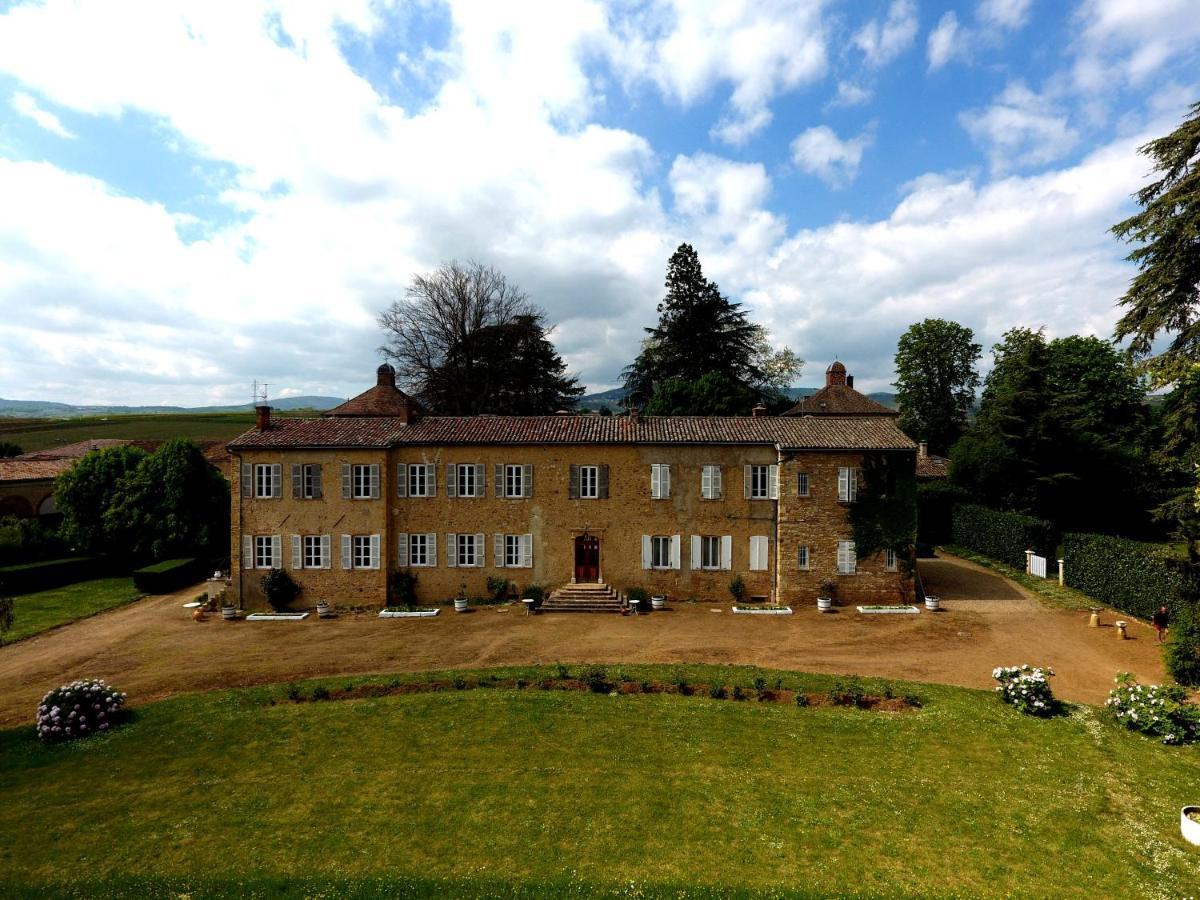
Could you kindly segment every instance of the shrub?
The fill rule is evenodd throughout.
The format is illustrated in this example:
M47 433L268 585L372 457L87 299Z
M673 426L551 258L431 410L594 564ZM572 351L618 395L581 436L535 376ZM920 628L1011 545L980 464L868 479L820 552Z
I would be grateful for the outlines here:
M1184 606L1175 617L1170 628L1170 640L1164 648L1164 660L1168 673L1180 684L1195 687L1200 685L1200 613L1195 606Z
M639 587L632 587L627 589L626 596L628 602L631 608L642 610L647 609L648 596L647 591Z
M795 705L802 708L810 705L809 697L801 691L797 691L794 698Z
M732 699L736 701L740 701L746 698L745 690L739 685L735 685L732 691Z
M415 608L417 603L416 587L418 576L409 570L398 570L392 574L390 583L391 605L403 607L410 610Z
M1105 706L1115 720L1127 728L1147 735L1161 738L1162 743L1170 745L1190 743L1200 739L1200 707L1187 702L1187 692L1183 687L1156 685L1142 686L1128 673L1122 673L1115 678L1117 687L1111 691Z
M560 663L556 664L558 678L563 679L567 679L569 676L569 671L567 665Z
M947 543L952 539L953 531L952 525L953 511L956 504L966 501L969 495L965 490L944 480L940 480L918 484L916 496L917 508L917 543L930 546Z
M755 677L753 681L754 689L757 694L762 695L766 687L766 679L760 675Z
M640 688L643 693L650 693L652 690L652 686L651 682L647 681L642 681L640 684Z
M97 557L74 557L0 567L0 582L6 591L17 594L43 590L97 577L107 568L105 561Z
M50 742L69 741L106 731L119 722L120 711L128 695L109 687L105 681L98 679L82 679L60 687L47 693L42 699L37 709L36 728L39 739Z
M1004 702L1014 706L1021 712L1029 715L1044 716L1053 714L1055 704L1048 678L1054 674L1050 668L1032 667L1026 664L1021 666L997 667L993 672L993 676L999 683L996 689Z
M687 696L691 694L692 690L688 681L681 675L677 674L674 679L673 682L679 694Z
M276 610L282 610L288 608L293 600L300 594L301 588L285 570L272 568L260 580L260 584L266 598L271 607Z
M709 692L710 699L725 699L726 695L726 688L722 685L718 684L710 685Z
M521 596L525 598L530 598L535 601L532 605L533 610L539 608L544 600L546 594L545 589L541 586L536 584L526 585Z
M596 693L608 693L611 689L606 668L599 666L590 666L583 674L583 680L591 692Z
M286 689L287 698L292 701L299 701L301 698L301 692L299 687L296 683L292 682L287 684Z
M502 603L507 601L510 589L510 583L506 578L488 577L486 580L486 587L492 601L496 603Z
M458 690L463 690L467 687L467 683L464 677L460 674L456 674L453 679L453 686Z
M918 694L906 693L901 697L905 704L913 708L922 708L923 702Z
M963 504L955 507L952 518L952 530L954 543L1021 570L1026 566L1025 550L1031 549L1040 555L1052 556L1057 543L1054 527L1049 522L1016 513L996 510L973 504Z
M330 697L330 693L327 687L322 685L314 688L312 694L312 700L328 700Z
M203 561L195 558L165 560L133 571L134 586L140 591L150 594L165 594L192 583L202 577L206 568Z
M517 678L515 681L515 686L518 690L522 690L526 688L528 684L527 680L523 678Z
M729 584L729 592L735 603L741 603L745 594L745 584L741 574L735 574L732 578Z
M1105 535L1070 533L1062 536L1066 584L1126 613L1147 619L1164 603L1178 612L1184 581L1182 575L1163 554L1162 548L1153 545Z

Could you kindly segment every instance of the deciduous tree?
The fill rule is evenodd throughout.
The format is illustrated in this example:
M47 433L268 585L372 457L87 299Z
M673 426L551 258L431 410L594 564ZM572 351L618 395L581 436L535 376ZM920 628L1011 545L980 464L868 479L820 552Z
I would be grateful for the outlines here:
M933 318L911 325L899 340L895 358L897 399L901 414L900 425L914 440L927 440L934 453L945 453L966 430L969 413L980 379L975 367L981 353L981 345L975 343L972 330L955 322Z
M106 448L90 452L57 478L55 486L55 505L63 516L60 533L69 544L86 553L122 552L126 549L105 529L105 516L118 495L118 486L124 477L135 470L147 454L141 449L126 445Z

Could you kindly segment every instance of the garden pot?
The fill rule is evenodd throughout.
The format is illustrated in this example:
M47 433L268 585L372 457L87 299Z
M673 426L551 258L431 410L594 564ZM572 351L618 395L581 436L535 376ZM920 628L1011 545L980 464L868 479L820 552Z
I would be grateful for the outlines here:
M468 608L468 600L464 598L456 598L454 602L455 612L466 612Z
M1180 821L1181 833L1185 840L1194 845L1200 846L1200 821L1193 820L1189 815L1189 813L1200 816L1200 806L1186 806L1181 809Z
M319 618L332 618L333 612L331 605L327 602L322 601L317 604L316 610Z
M222 618L225 620L237 620L237 607L233 606L224 606L221 610Z
M925 606L927 610L934 611L938 611L940 608L940 598L935 596L926 596L925 601Z
M817 607L820 612L827 612L831 610L832 606L832 598L826 597L817 597Z
M660 596L651 596L651 606L652 610L661 610L665 608L666 598L660 595Z

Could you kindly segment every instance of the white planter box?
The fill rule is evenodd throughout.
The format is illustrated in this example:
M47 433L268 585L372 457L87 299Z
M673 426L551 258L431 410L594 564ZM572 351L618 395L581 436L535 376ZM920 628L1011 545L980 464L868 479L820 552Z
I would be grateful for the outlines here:
M666 598L663 596L653 596L651 599L651 606L652 610L661 610L665 608L666 602Z
M433 609L431 610L401 610L397 611L381 610L378 617L383 618L413 618L432 617L438 615L440 611L439 609Z
M824 612L830 611L832 607L832 598L826 597L819 597L817 600L817 607L819 611Z
M894 606L881 606L877 607L865 606L857 606L858 613L867 614L919 614L920 610L916 606L906 605L898 605Z
M924 601L927 609L931 611L936 611L940 609L940 598L935 596L927 596Z
M793 614L793 609L789 606L781 608L764 608L738 607L736 605L733 609L733 614L768 615L789 615Z
M300 621L306 618L310 614L307 612L300 612L296 613L252 613L246 617L246 621Z
M1200 814L1200 806L1186 806L1181 809L1180 820L1181 833L1185 840L1194 845L1200 846L1200 821L1192 820L1187 813L1193 813Z

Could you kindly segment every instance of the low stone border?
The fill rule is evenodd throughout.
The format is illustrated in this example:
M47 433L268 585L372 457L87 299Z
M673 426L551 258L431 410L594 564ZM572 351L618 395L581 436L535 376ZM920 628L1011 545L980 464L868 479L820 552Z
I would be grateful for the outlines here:
M734 606L732 610L734 614L769 615L792 615L793 611L790 606L778 607L744 607Z
M309 612L299 612L297 613L253 613L245 617L247 621L300 621L308 617Z
M439 615L440 609L433 609L403 610L390 610L386 609L379 611L378 618L418 618L433 617Z
M919 614L920 611L918 607L910 605L891 605L887 606L857 606L857 612L864 614Z

